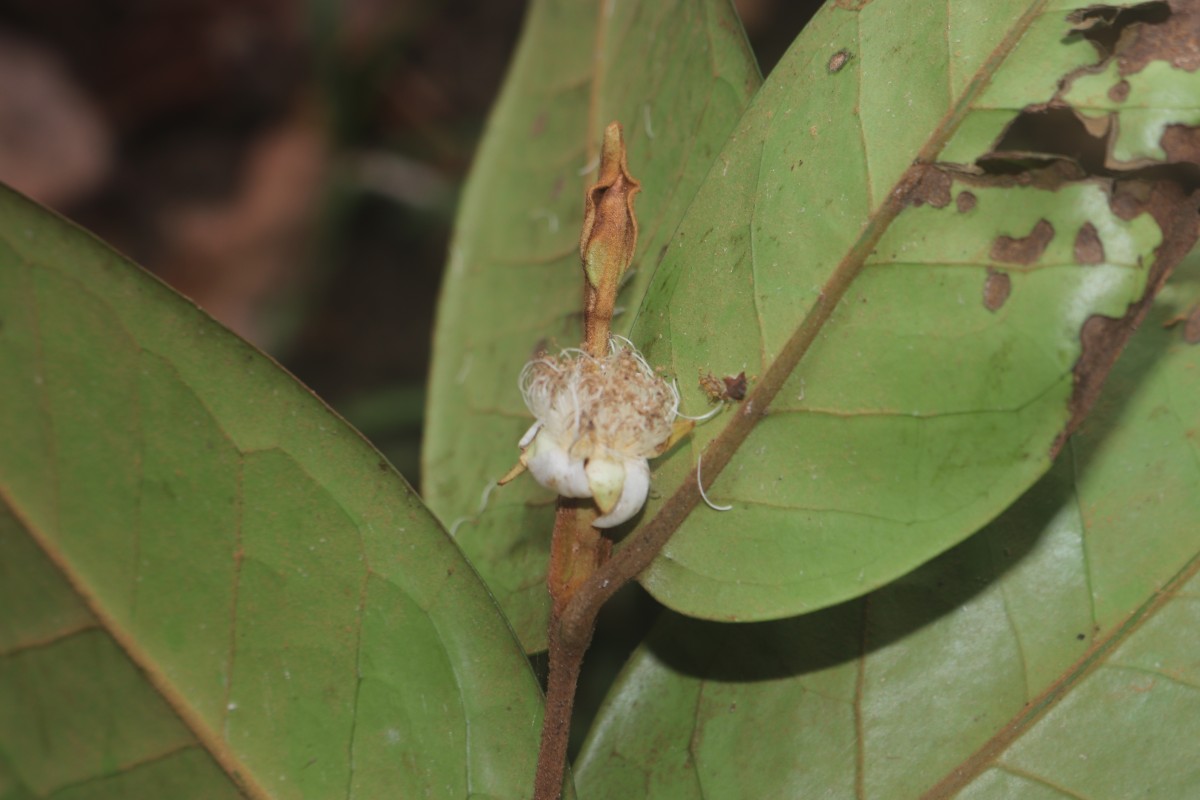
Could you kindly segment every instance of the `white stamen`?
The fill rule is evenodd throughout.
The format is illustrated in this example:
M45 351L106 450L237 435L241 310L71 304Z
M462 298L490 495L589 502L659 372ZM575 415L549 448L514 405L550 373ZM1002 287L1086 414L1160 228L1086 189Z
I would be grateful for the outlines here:
M701 422L706 421L714 417L723 410L724 406L723 404L712 409L708 412L699 416L690 416L677 411L675 416L685 419Z
M678 410L677 404L674 415L680 418L701 422L706 421L717 415L724 407L723 403L704 414L699 416L693 416L684 414ZM677 385L677 381L673 379L672 384L676 397L679 395Z
M641 354L637 350L630 339L621 335L611 334L609 340L609 349L611 353L616 353L619 346L625 349L632 351L635 356L640 358Z
M478 515L482 515L486 508L491 494L499 485L497 481L493 480L487 484L482 493L479 507L477 513Z
M574 408L573 426L572 429L578 434L580 426L581 407L578 392L578 380L572 380L569 386Z
M728 505L722 506L714 504L707 496L704 489L701 476L702 453L698 455L696 475L697 475L697 483L700 494L705 503L714 510L719 511L727 511L732 509L733 505Z

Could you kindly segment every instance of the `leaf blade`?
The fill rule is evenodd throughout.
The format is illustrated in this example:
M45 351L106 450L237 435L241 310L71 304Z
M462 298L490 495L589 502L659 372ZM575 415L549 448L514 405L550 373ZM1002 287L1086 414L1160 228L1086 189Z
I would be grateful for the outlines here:
M1194 614L1200 538L1193 521L1199 512L1200 456L1192 431L1200 414L1195 387L1200 351L1166 323L1199 301L1200 251L1183 265L1115 371L1093 416L1073 438L1052 470L994 523L937 559L868 596L789 620L732 626L667 617L633 658L606 702L575 769L581 791L599 798L620 796L620 786L647 783L653 797L701 797L688 783L715 795L731 789L763 796L962 797L1039 796L1039 784L1091 799L1147 791L1154 796L1188 796L1200 783L1190 756L1193 698L1179 698L1171 681L1194 682L1197 642L1185 633ZM766 746L749 731L775 730L780 738ZM693 773L690 782L677 784L673 771Z
M227 788L261 798L369 794L395 789L501 796L523 795L533 773L541 699L525 660L489 596L452 543L396 473L352 430L269 360L105 247L4 189L0 357L7 380L0 392L6 435L26 446L0 452L0 496L21 522L5 535L29 537L66 580L53 589L65 611L33 618L10 631L0 660L21 659L39 639L51 642L49 653L95 636L161 697L189 732L190 748L219 763ZM116 760L118 781L156 780L142 754ZM6 756L43 707L33 707L26 718L6 718L0 738ZM26 585L14 609L36 609L45 580ZM110 760L71 791L100 790L114 765ZM9 758L19 776L34 762ZM80 627L80 616L96 619L101 630ZM64 788L50 753L50 775Z
M1008 72L1038 75L1034 90L1048 82L1039 62L1011 61L1056 31L1050 66L1078 70L1096 60L1092 47L1071 31L1064 9L1013 3L1010 15L951 5L996 43L984 58L953 56L935 80L964 88L920 116L932 127L897 128L901 158L870 155L888 118L898 119L908 85L928 86L927 62L908 50L884 47L879 62L861 31L884 29L892 7L831 5L819 13L760 91L715 169L702 186L648 292L632 333L652 363L669 365L675 374L757 372L757 382L743 406L697 431L692 442L657 463L655 479L667 499L649 503L640 535L646 549L663 548L640 580L663 603L689 614L716 619L769 619L806 611L860 594L916 566L985 524L1046 469L1064 431L1074 426L1157 284L1196 235L1185 201L1163 212L1151 203L1129 206L1101 179L1083 177L1050 184L969 173L960 165L934 163L976 114L994 112L992 92ZM1085 225L1105 229L1107 251L1100 270L1071 246ZM696 467L703 449L704 476L715 501L736 509L719 517L699 508ZM937 40L946 20L915 14L912 41ZM827 65L857 40L865 53L834 72ZM1008 107L1008 120L1047 98L1024 95ZM1090 337L1088 325L1112 318L1112 336ZM998 139L978 139L971 161L989 154ZM957 79L959 61L980 65L970 80ZM978 203L1005 210L1000 220L980 213ZM685 404L702 396L685 386ZM1021 323L1032 310L1039 325ZM811 86L830 87L811 98Z

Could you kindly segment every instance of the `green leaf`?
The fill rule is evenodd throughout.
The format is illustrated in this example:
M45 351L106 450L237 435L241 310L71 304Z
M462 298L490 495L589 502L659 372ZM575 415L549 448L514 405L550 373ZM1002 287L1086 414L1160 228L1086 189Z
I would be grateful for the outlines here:
M670 539L641 581L665 605L711 619L762 620L818 609L869 591L923 563L986 524L1046 470L1066 434L1077 424L1161 278L1196 239L1196 211L1171 184L1089 175L1042 136L1006 156L1005 126L1055 98L1059 87L1099 59L1068 17L1075 4L1012 1L980 4L830 3L816 16L764 85L699 191L652 282L631 333L651 363L679 375L685 409L700 406L704 394L688 378L702 372L755 375L747 400L698 430L688 443L657 464L653 478L661 499L649 503L642 522L647 538ZM701 451L712 502L734 507L723 515L702 507L696 485ZM1153 45L1156 27L1144 25L1121 42ZM1125 110L1115 109L1109 130L1125 128ZM1008 167L989 175L975 161Z
M69 798L524 796L533 777L541 699L522 652L475 574L407 485L358 434L271 361L109 249L6 189L0 200L0 513L0 795Z
M587 798L812 797L1108 798L1200 796L1195 746L1200 737L1200 525L1200 347L1187 341L1197 335L1165 324L1200 307L1200 249L1166 288L1112 376L1096 410L1047 475L991 525L930 563L867 596L801 617L767 623L731 625L667 616L632 659L610 694L576 765L576 783Z
M1186 147L1195 148L1187 142L1187 126L1200 126L1200 110L1195 99L1200 92L1200 72L1194 68L1195 46L1189 39L1197 23L1197 12L1192 10L1189 17L1182 4L1166 23L1174 33L1164 35L1164 46L1155 55L1158 60L1145 61L1147 53L1135 53L1133 58L1110 61L1104 71L1079 76L1064 97L1083 117L1091 128L1109 129L1119 112L1121 124L1112 131L1106 158L1109 167L1147 166L1166 159L1195 159L1181 151ZM1168 37L1175 33L1180 34L1173 42Z
M459 213L438 315L423 456L423 494L486 580L527 648L544 649L548 602L545 581L555 496L526 478L491 493L490 488L517 461L517 441L532 422L516 388L519 370L538 348L579 345L583 276L578 250L585 187L593 181L603 126L614 119L623 122L631 172L644 186L636 201L641 233L632 276L618 302L633 310L694 191L761 80L728 0L691 0L578 3L574 0L540 0L531 4L522 40L479 152ZM617 317L614 330L625 331L633 315Z

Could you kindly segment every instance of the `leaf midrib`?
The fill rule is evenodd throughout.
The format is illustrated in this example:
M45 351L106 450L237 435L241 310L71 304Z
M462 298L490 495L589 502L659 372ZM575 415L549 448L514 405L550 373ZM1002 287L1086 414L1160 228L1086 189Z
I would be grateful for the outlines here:
M1029 730L1066 696L1098 668L1106 664L1109 657L1161 609L1174 598L1179 588L1200 573L1200 554L1196 554L1146 601L1121 622L1113 627L1108 635L1097 639L1089 649L1038 696L1028 701L1017 715L973 753L948 772L945 777L922 795L920 800L949 800L991 766L1000 755L1024 733Z
M205 749L242 793L252 800L273 800L273 795L257 782L252 772L231 749L220 735L186 699L163 673L157 662L141 648L133 634L119 623L90 589L85 579L72 566L66 555L25 514L4 485L0 485L0 500L63 577L81 601L96 618L99 628L105 631L145 677L148 682L196 739L199 745Z
M1048 0L1035 0L1010 28L1007 34L980 66L956 104L946 114L918 152L912 165L888 192L887 199L868 220L858 238L830 275L811 310L806 314L727 425L710 442L703 454L705 488L710 487L734 456L817 337L861 271L866 260L893 221L907 207L909 194L963 119L973 103L1037 17L1041 15ZM644 571L702 498L698 482L687 479L673 492L650 521L633 533L605 564L582 585L566 609L563 618L564 625L580 625L624 583L624 578Z

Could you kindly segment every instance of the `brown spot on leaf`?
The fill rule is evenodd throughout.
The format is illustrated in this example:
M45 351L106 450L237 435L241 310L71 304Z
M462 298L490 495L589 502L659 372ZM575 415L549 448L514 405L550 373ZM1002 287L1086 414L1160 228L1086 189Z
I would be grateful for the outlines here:
M547 125L547 113L542 111L534 120L530 129L530 138L538 138L545 130Z
M905 195L906 204L916 206L927 204L935 208L941 208L947 206L951 200L951 190L953 179L949 173L930 165L914 167L916 174Z
M1057 191L1063 187L1087 178L1088 174L1076 163L1065 160L1054 160L1047 164L1030 166L1015 172L1004 169L991 171L996 162L987 163L982 157L976 164L986 170L981 174L974 174L967 172L959 172L955 174L955 182L973 188L997 188L1028 187L1050 191Z
M1123 79L1115 84L1108 90L1107 94L1110 99L1115 102L1124 102L1128 97L1130 90L1130 83Z
M1200 128L1181 125L1168 125L1161 138L1160 143L1167 156L1168 163L1187 163L1200 165Z
M1090 222L1086 222L1078 231L1074 243L1074 256L1077 263L1090 265L1103 263L1105 259L1105 252L1097 231L1094 225Z
M1044 218L1037 222L1030 234L1020 238L1015 238L1004 235L998 237L994 240L991 250L991 258L996 261L1028 265L1034 263L1039 259L1054 236L1055 232L1053 225Z
M976 206L977 200L976 196L972 193L968 191L961 191L956 198L956 207L959 213L964 213L968 212Z
M1080 331L1081 354L1073 369L1073 391L1068 404L1069 419L1051 447L1050 456L1055 458L1071 434L1077 429L1092 406L1112 366L1131 334L1141 322L1157 294L1175 267L1190 251L1200 233L1200 218L1197 213L1198 197L1194 194L1187 196L1177 184L1167 181L1148 182L1131 180L1118 182L1113 191L1109 206L1125 219L1125 214L1150 213L1162 232L1163 238L1154 255L1144 294L1129 306L1124 316L1118 319L1094 314L1086 320Z
M1149 201L1153 185L1145 181L1129 180L1114 184L1110 195L1109 204L1111 210L1122 220L1130 221L1143 213L1146 206Z
M830 74L834 74L840 71L848 62L852 58L852 53L848 50L843 48L835 53L829 60L827 64L827 70Z
M994 312L1003 306L1011 292L1011 279L1006 272L989 269L987 271L987 277L984 284L983 295L983 304L989 311Z
M1200 7L1196 3L1175 0L1169 3L1148 3L1133 7L1130 11L1144 9L1146 21L1131 25L1128 32L1117 42L1116 51L1120 75L1130 75L1141 71L1153 61L1166 61L1176 68L1194 72L1200 69Z
M839 8L852 11L859 11L871 2L871 0L835 0L834 5Z

